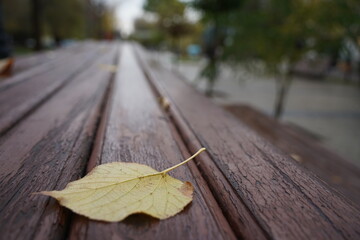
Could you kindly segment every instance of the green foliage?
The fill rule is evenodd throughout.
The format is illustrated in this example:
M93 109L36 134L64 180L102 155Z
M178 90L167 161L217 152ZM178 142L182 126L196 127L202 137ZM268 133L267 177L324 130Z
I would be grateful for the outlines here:
M102 38L112 33L115 28L115 24L114 13L112 9L102 1L92 0L37 0L38 5L37 10L40 22L37 27L42 30L40 37L49 36L58 41L67 38ZM33 0L9 0L7 1L2 1L4 12L4 20L5 30L12 36L16 42L25 42L26 39L33 38L35 24L32 17L33 9L31 4Z
M360 27L360 1L356 0L333 0L331 1L322 1L317 8L316 17L316 30L318 34L319 39L318 43L317 48L321 51L332 54L334 51L338 51L344 38L348 38L359 45Z
M191 24L189 24L185 18L184 14L186 5L178 0L148 0L144 6L144 10L155 13L158 17L158 24L159 28L172 38L175 39L186 35L191 32Z
M30 12L31 10L27 0L25 4L23 0L9 0L7 1L2 1L3 9L3 17L4 27L7 32L11 34L16 38L24 36L29 36L31 33L31 25Z
M50 34L62 39L67 37L70 38L80 38L84 37L85 32L84 31L85 20L84 16L85 12L85 6L80 1L68 0L60 0L62 1L54 0L47 0L44 10L44 22Z
M148 20L144 18L137 18L134 23L134 27L135 29L134 33L130 36L130 39L140 42L144 46L152 48L156 48L160 46L161 44L165 39L165 38L164 34L160 31L159 30L156 22L153 22Z
M310 51L335 57L346 37L359 45L360 29L360 0L246 0L240 1L236 7L234 1L200 0L194 0L194 5L204 12L204 19L210 24L215 24L218 29L214 37L218 37L221 27L226 29L226 39L221 47L223 54L218 58L223 61L234 63L242 63L246 66L250 66L252 70L260 69L273 74L277 77L279 83L278 100L276 108L276 115L279 116L282 110L283 100L290 83L293 66ZM214 76L204 73L214 73L218 64L212 59L203 71L204 75L208 75L209 82L212 84Z
M181 42L182 41L188 42L192 40L192 36L198 36L199 30L199 24L195 24L188 21L185 16L186 4L180 1L176 0L147 0L144 5L144 10L152 13L156 15L157 19L156 23L156 27L152 29L152 40L158 40L165 44L169 46L178 53L181 53L183 49Z
M114 31L115 27L115 22L114 11L110 6L106 5L104 1L92 0L87 1L85 14L86 20L86 24L85 29L87 37L96 38L101 39L112 35Z
M206 14L212 15L227 14L240 6L242 2L241 0L194 0L192 4L194 7L200 10Z
M218 61L223 57L219 53L223 50L227 31L227 27L229 16L234 13L234 11L242 5L242 0L196 0L192 2L192 6L200 10L203 14L203 19L207 24L203 39L203 50L207 59L207 63L202 70L200 74L201 77L205 77L208 81L208 86L206 92L207 95L212 96L213 88L219 74L219 67Z
M178 16L183 16L184 14L185 9L186 5L183 3L177 0L147 0L144 5L144 10L155 13L162 19L175 17Z
M232 17L232 21L229 21L229 27L234 30L231 43L227 46L226 50L225 59L232 61L243 61L260 60L264 63L267 70L275 73L281 70L280 65L284 63L291 65L300 59L300 58L308 49L306 45L306 40L311 37L313 32L309 23L309 12L307 7L302 0L272 0L262 4L256 1L246 0L243 6Z
M356 0L310 0L306 1L302 0L275 0L263 1L245 0L243 5L227 19L227 26L231 29L233 34L229 36L230 42L225 49L224 60L235 62L243 61L248 63L252 60L260 60L269 71L278 75L282 64L287 63L290 67L302 58L305 54L311 50L321 54L333 54L338 52L344 38L352 38L353 42L357 42L360 35L360 2Z

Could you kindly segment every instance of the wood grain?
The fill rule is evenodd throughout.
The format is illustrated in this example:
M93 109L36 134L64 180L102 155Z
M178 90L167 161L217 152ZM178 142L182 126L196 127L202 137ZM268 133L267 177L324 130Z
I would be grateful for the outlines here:
M113 64L119 53L115 44L105 48L99 43L90 48L84 48L65 61L58 59L54 69L24 70L29 73L10 84L0 85L0 126L3 130L0 140L0 237L6 239L217 239L360 239L360 208L302 167L289 156L257 134L233 116L211 102L173 74L156 65L149 64L146 52L137 46L138 60L129 44L124 44L117 72L112 82L113 74L99 68L99 64ZM96 165L116 161L136 162L149 165L158 170L162 170L180 162L202 146L209 149L195 160L169 173L180 180L192 182L195 188L194 200L184 211L166 221L160 221L144 215L134 215L119 223L107 223L90 220L70 212L48 197L30 194L43 190L63 189L68 182L79 178ZM170 103L170 109L162 109L158 97L166 97ZM290 143L303 148L312 148L297 139ZM285 138L282 132L277 138Z
M209 156L216 166L213 170L209 171L208 163L202 154L198 159L200 168L204 177L210 185L215 196L229 195L221 181L209 181L222 174L235 192L239 201L233 203L232 209L237 208L239 202L243 203L249 211L257 224L265 233L266 237L273 239L358 239L360 235L360 212L357 206L349 202L341 195L301 167L281 151L258 136L246 126L240 122L229 113L216 106L190 86L170 72L163 69L156 65L146 68L147 74L157 86L161 85L160 92L169 99L171 104L170 111L174 118L180 118L185 124L180 127L183 138L190 149L197 145L208 147ZM225 210L228 219L236 219L237 213L230 210ZM226 204L218 203L224 208L228 208L229 200L218 198ZM241 227L240 223L232 222L232 228ZM252 238L247 230L244 239ZM147 57L143 55L138 59L142 60ZM149 66L143 63L144 67Z
M202 162L198 161L197 164L200 168L201 173L209 186L214 195L237 237L239 238L252 239L270 239L266 232L259 225L256 220L247 207L238 196L236 192L228 181L225 175L220 171L207 152L206 152L201 155ZM180 134L188 149L194 152L202 146L196 137L194 133L189 127L186 120L182 116L180 112L176 110L172 102L169 109L169 114L172 121ZM141 47L136 46L136 48L139 60L144 60L139 62L142 66L145 74L153 85L155 90L158 94L160 96L168 98L166 91L162 85L157 81L151 80L154 76L154 72L147 69L147 68L151 68L145 60L147 57ZM222 191L216 189L221 187ZM207 164L202 164L203 161ZM213 174L206 174L210 172Z
M188 154L184 148L180 147L174 137L174 133L168 119L161 110L154 95L141 70L129 45L127 43L122 50L122 54L114 87L106 120L104 137L100 151L99 164L117 161L134 162L146 164L158 170L163 170L182 161ZM144 215L129 216L125 221L118 223L106 223L88 220L78 216L74 219L69 239L192 239L235 239L234 235L216 202L199 174L193 174L194 163L180 167L169 174L181 180L192 182L195 188L194 200L186 209L175 216L164 221L160 221Z
M57 66L53 66L52 70L32 77L14 85L8 86L4 89L0 90L0 134L4 133L12 127L28 114L45 101L57 91L63 87L77 75L90 66L96 56L101 56L100 46L96 44L95 49L86 48L87 50L63 61L59 61Z
M70 48L60 49L53 51L49 51L41 53L36 54L32 54L28 56L15 57L14 65L13 67L11 76L0 80L0 93L12 86L32 78L37 75L45 73L50 71L57 66L61 65L61 63L65 63L70 59L77 54L84 52L96 46L96 44L91 42L77 45Z
M360 170L356 165L352 164L335 153L321 145L321 143L289 126L276 121L270 117L251 107L242 105L230 105L225 108L239 119L273 144L291 156L296 161L343 194L355 203L360 203Z
M12 71L12 76L18 75L19 74L30 69L33 69L43 64L46 64L53 61L57 61L60 58L62 58L73 55L80 49L89 44L86 43L76 43L66 47L62 47L54 50L50 50L37 53L33 53L25 55L20 56L16 56L15 59L14 65Z
M70 222L69 212L63 208L55 201L45 196L31 194L45 190L62 189L70 181L79 178L84 172L91 149L93 140L107 87L112 73L98 69L97 64L102 63L113 64L116 56L115 46L111 46L111 50L101 56L85 70L74 78L69 84L54 95L17 125L0 138L0 202L0 235L2 239L65 239Z

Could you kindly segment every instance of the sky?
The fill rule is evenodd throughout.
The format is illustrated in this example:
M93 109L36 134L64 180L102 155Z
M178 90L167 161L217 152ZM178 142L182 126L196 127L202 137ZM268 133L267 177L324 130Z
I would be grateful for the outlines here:
M116 9L115 14L116 12L116 18L118 23L118 27L121 31L121 32L125 34L129 34L132 32L133 28L133 22L137 17L142 16L143 12L142 8L145 1L146 0L104 0L110 4L110 6L114 6Z
M136 18L141 16L144 14L143 7L145 0L102 0L106 2L111 6L116 7L115 13L118 24L118 28L122 33L126 35L130 34L133 30L133 23ZM197 21L200 17L199 13L192 9L187 9L186 14L187 18L191 21ZM182 2L186 2L185 0Z

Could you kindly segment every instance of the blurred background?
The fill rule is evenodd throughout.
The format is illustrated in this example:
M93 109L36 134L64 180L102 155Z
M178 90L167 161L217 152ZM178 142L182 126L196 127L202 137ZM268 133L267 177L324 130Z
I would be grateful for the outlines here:
M279 120L288 126L321 142L355 164L360 165L360 0L181 0L0 0L0 59L12 59L39 51L49 51L61 47L65 47L86 40L130 40L138 42L147 48L152 62L180 74L183 78L218 104L228 108L248 106L255 110Z

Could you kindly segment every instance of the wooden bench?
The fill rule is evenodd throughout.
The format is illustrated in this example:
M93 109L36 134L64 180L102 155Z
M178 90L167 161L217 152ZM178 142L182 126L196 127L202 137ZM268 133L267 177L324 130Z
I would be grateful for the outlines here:
M0 96L7 96L1 103L1 118L10 120L1 122L2 129L6 130L0 138L0 160L1 164L0 173L1 182L0 211L1 220L0 228L1 236L5 239L52 239L64 236L70 221L69 212L61 208L52 200L30 194L44 189L54 189L63 188L69 181L74 180L82 176L87 163L101 110L111 76L110 72L100 71L98 63L113 64L117 54L115 46L108 47L108 51L102 54L98 52L99 45L96 49L91 50L75 59L68 59L69 64L65 66L59 66L55 73L42 75L35 78L27 79L5 90ZM84 70L74 75L74 71L80 68ZM13 104L11 109L7 104ZM83 63L87 62L85 69ZM71 79L67 74L72 74Z
M32 78L24 79L3 89L3 93L10 99L11 108L4 101L0 101L2 131L0 138L0 236L5 239L233 239L239 238L250 239L359 239L360 216L359 207L345 198L301 167L288 156L264 140L230 114L216 106L174 75L158 66L149 65L147 54L142 48L125 43L120 46L107 43L105 51L101 43L71 58L65 64ZM68 182L79 178L96 165L117 161L144 163L160 170L176 164L197 150L201 146L208 147L208 152L169 174L175 177L192 182L195 188L194 200L184 211L169 219L160 221L144 215L133 215L119 223L108 223L93 221L70 212L48 197L30 194L43 190L63 189ZM99 68L99 64L117 64L117 73L113 73ZM158 101L159 97L166 97L170 103L170 109L163 108Z
M12 75L18 74L25 71L43 64L46 63L50 62L59 58L65 57L66 55L70 55L74 54L75 51L76 53L76 48L80 47L80 48L84 46L86 44L82 44L78 46L76 46L76 45L58 49L56 50L50 50L41 52L34 54L30 54L18 56L15 56L15 60L13 67Z
M232 115L221 108L216 106L183 81L170 72L165 70L158 65L142 61L145 72L159 94L168 98L171 105L169 113L188 147L192 152L200 146L208 147L207 155L203 154L197 158L199 169L212 190L221 208L237 237L242 237L248 239L326 239L359 238L359 205L351 202L312 174L299 166L293 159L276 148L239 121ZM139 59L147 59L143 51L139 50Z
M293 159L312 172L350 199L355 203L360 203L360 170L356 165L352 164L347 160L323 146L318 140L306 132L300 130L291 125L279 122L267 115L247 105L229 105L224 107L235 116L281 150L290 155Z
M50 70L56 66L60 59L65 59L67 60L78 53L83 51L87 48L89 48L92 44L94 47L95 43L89 42L75 45L50 51L46 51L38 53L21 56L15 56L13 65L11 69L10 75L0 78L0 83L2 87L9 85L11 85L16 82L26 79L37 74L40 74Z
M104 46L92 44L83 46L73 53L65 58L63 57L47 63L40 65L19 74L15 74L11 77L0 83L0 133L4 132L23 118L40 104L45 101L56 92L63 87L78 74L91 66L91 64L101 51Z

